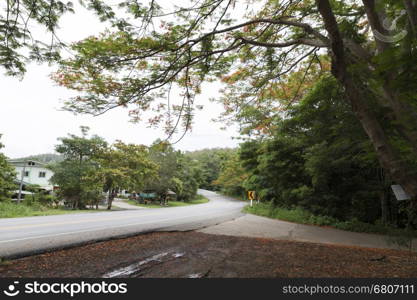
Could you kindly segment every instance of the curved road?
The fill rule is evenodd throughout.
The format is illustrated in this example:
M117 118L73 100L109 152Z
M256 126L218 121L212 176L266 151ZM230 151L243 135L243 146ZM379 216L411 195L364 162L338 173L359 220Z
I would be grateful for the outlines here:
M198 229L234 219L242 215L241 210L245 203L205 190L198 191L210 200L208 203L181 207L118 211L110 212L85 213L35 217L0 219L0 258L14 258L66 247L84 244L90 242L122 237L142 233L156 231L172 231L177 230L181 231Z

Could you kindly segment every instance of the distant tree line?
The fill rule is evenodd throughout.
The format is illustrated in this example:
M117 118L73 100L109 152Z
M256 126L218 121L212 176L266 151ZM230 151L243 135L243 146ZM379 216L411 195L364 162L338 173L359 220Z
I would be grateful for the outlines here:
M47 164L52 163L59 162L63 160L64 158L63 156L58 154L52 153L46 153L44 154L32 155L24 157L18 158L14 158L17 160L31 160L36 161Z
M211 149L205 149L188 152L185 154L190 160L194 161L199 171L199 175L198 179L200 183L200 188L210 190L219 190L220 186L215 183L215 181L218 177L224 165L235 152L235 149L227 148L213 148Z
M128 144L118 141L110 145L102 138L96 135L88 136L88 127L82 127L82 136L71 134L59 139L61 143L56 146L56 151L62 155L65 159L49 166L55 172L50 181L58 186L58 196L63 199L75 209L83 208L88 205L97 207L99 202L103 199L103 192L107 194L107 207L111 210L112 202L116 195L123 190L133 193L138 193L144 191L151 191L164 198L169 190L176 193L177 200L184 201L190 201L195 197L199 183L196 169L192 161L176 150L167 142L157 140L150 146Z
M81 135L70 134L65 137L59 138L59 143L55 149L58 154L52 154L29 156L32 159L50 163L46 166L54 172L50 182L59 187L56 191L57 199L47 197L39 192L39 186L28 186L28 190L37 194L27 201L43 200L41 202L60 200L74 209L83 209L89 206L97 208L101 201L106 200L107 206L111 210L113 200L117 194L124 190L134 193L145 191L151 191L164 198L169 190L173 191L178 201L189 201L195 198L198 187L201 183L201 171L194 160L175 149L169 143L159 140L155 141L151 146L128 144L118 141L110 145L103 138L96 135L89 135L89 127L81 127ZM0 153L0 201L6 201L11 199L12 194L17 188L14 168L7 162L7 158ZM4 147L0 143L0 148Z

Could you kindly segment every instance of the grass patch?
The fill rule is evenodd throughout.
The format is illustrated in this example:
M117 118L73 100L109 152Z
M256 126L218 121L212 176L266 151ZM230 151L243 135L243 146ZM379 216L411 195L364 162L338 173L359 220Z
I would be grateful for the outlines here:
M208 203L209 201L209 199L202 195L198 194L199 195L196 195L195 199L194 199L187 203L192 204L201 204Z
M194 205L199 204L201 204L209 202L209 200L205 197L201 195L197 195L194 199L188 202L178 201L168 201L167 206L162 206L158 204L153 203L149 204L140 204L133 200L127 200L126 202L130 204L142 207L153 208L175 207Z
M405 240L402 243L408 239L417 237L417 230L409 230L391 227L381 224L371 224L362 222L356 219L345 221L341 221L332 217L326 216L315 215L301 208L288 209L274 206L270 203L260 203L253 205L251 208L248 204L244 209L244 212L280 220L309 225L328 226L339 229L349 231L357 232L374 233L392 236ZM399 243L397 239L396 243Z
M39 216L56 215L76 213L94 212L98 212L107 211L102 209L96 210L94 209L78 210L67 209L63 207L55 208L51 208L43 206L38 204L32 205L25 205L24 202L20 204L9 202L0 202L0 218L11 218L20 217Z
M158 204L141 204L135 201L136 200L132 200L128 199L130 200L125 200L127 203L133 205L141 207L154 208L161 208L162 206Z

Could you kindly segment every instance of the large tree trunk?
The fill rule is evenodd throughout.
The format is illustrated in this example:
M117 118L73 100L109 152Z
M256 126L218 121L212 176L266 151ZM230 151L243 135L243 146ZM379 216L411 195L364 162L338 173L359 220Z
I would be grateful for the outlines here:
M403 138L413 149L415 154L417 155L417 122L414 121L417 119L417 112L414 107L410 104L410 100L408 95L404 95L397 89L392 87L391 83L397 79L395 78L406 71L404 65L399 64L399 67L395 69L390 69L390 72L385 72L384 81L382 84L382 88L383 92L382 97L386 99L389 106L393 112L393 123L396 128ZM404 45L403 56L411 56L409 47Z
M108 203L107 210L111 210L112 206L112 203L116 195L115 190L116 189L110 189L109 192L108 199Z
M402 70L391 70L390 72L386 72L387 74L384 79L385 81L382 86L383 92L382 96L387 100L389 107L393 110L395 118L394 119L398 131L405 140L409 142L409 143L417 155L417 124L415 121L417 114L412 106L394 90L390 86L390 82L395 79ZM369 24L373 32L378 32L386 36L390 36L392 34L385 29L382 24L383 19L386 18L383 8L383 4L379 3L382 0L362 0L365 10ZM382 41L374 34L375 41L379 53L382 53L392 47L392 43ZM415 18L415 14L413 5L410 0L404 0L404 3L409 15L410 23L410 27L414 27L413 22ZM381 6L377 9L377 5Z
M416 10L417 8L416 1L410 0L403 0L404 5L406 9L410 24L413 31L414 36L417 36L417 15Z
M400 158L391 145L382 127L373 112L369 108L364 99L366 99L366 95L360 91L365 88L354 83L351 77L336 69L341 67L340 65L335 67L335 75L344 86L353 109L358 118L371 141L377 154L382 167L390 173L393 179L403 186L403 187L412 198L417 199L417 178L408 168Z
M352 108L370 139L376 152L382 167L390 173L392 178L399 183L414 200L417 199L417 176L411 172L399 157L392 146L375 114L367 105L366 100L369 95L368 90L362 83L356 82L348 71L347 64L347 60L342 39L338 27L336 20L328 0L316 0L318 8L323 20L331 41L332 59L332 72L334 75L344 87Z

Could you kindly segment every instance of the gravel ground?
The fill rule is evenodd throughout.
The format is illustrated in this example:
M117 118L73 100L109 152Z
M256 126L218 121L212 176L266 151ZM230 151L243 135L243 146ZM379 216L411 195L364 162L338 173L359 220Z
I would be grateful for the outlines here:
M384 249L376 249L281 240L215 235L198 232L173 232L171 233L151 233L128 238L102 242L4 262L0 263L0 277L147 277L158 278L169 277L173 278L228 277L258 277L267 278L278 277L282 278L291 277L417 277L417 254L412 252Z

